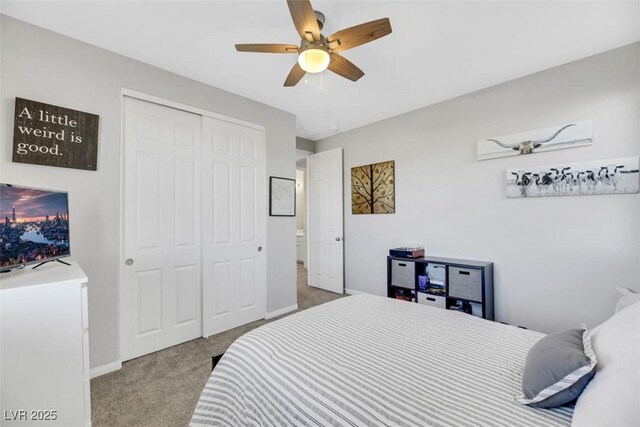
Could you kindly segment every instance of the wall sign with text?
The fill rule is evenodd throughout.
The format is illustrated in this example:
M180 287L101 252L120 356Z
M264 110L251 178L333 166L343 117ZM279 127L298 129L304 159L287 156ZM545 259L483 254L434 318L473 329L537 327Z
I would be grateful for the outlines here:
M97 115L16 97L15 110L13 153L13 162L89 170L97 170L99 116Z

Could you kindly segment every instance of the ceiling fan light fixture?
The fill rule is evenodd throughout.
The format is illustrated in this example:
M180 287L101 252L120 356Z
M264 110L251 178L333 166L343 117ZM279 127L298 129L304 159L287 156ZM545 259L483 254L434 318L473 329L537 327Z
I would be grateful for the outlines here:
M303 70L308 73L320 73L328 68L330 61L330 56L327 49L320 45L312 45L301 51L298 58L298 63Z
M320 73L327 70L354 82L364 76L364 72L346 58L342 56L340 52L374 41L391 33L392 29L388 18L383 18L367 22L337 31L327 37L321 33L325 22L324 14L313 9L310 0L286 0L294 26L300 38L300 45L265 43L255 44L235 44L236 50L240 52L256 52L261 53L298 54L297 61L290 70L284 82L283 87L292 87L298 84L308 73ZM323 93L322 84L319 93ZM308 81L305 77L304 82Z

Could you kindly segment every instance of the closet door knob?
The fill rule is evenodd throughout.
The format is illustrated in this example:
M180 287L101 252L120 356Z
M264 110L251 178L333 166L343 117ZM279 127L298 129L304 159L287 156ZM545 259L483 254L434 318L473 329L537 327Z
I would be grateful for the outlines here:
M335 240L336 241L340 242L342 239L341 237L336 237Z
M128 258L125 262L126 265L129 266L133 265L134 264L134 260L130 258Z
M260 245L257 250L259 251L257 252L261 252L263 249L262 245L261 247Z

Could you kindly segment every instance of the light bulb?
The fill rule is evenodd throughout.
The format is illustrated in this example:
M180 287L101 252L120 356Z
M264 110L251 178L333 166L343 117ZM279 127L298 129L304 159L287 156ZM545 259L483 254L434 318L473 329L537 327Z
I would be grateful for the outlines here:
M300 66L306 73L318 73L327 69L330 59L329 53L325 49L314 47L310 47L300 53L298 60Z

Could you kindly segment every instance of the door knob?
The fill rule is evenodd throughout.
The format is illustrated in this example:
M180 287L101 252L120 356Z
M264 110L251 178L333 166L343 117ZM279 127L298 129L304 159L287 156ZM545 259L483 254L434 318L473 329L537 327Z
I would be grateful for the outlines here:
M262 245L261 247L260 245L257 250L259 251L257 252L261 252L263 249Z
M338 242L342 240L342 238L341 237L337 237L336 236L335 241L339 241Z
M130 258L129 258L125 260L125 264L128 266L130 266L134 264L134 260Z

